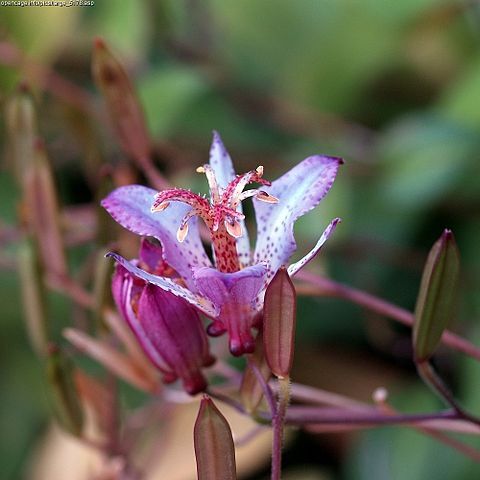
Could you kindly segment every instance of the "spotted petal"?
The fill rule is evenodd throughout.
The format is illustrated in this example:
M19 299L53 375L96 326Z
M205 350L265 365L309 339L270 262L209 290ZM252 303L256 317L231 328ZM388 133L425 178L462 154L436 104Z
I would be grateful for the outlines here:
M327 227L314 247L311 251L300 260L292 264L288 268L288 274L292 277L302 268L315 257L331 234L335 229L338 224L341 220L340 218L335 218Z
M102 201L102 205L117 222L127 229L139 235L152 236L158 239L162 243L164 259L185 281L188 287L196 291L192 276L192 268L211 266L211 262L205 252L199 236L196 218L192 218L189 224L189 235L181 245L177 240L177 233L181 220L190 209L187 205L174 201L163 213L152 213L151 208L157 191L138 185L131 185L118 188Z
M265 261L269 262L270 268L268 278L272 277L279 267L286 264L296 248L293 232L293 226L296 219L315 207L331 188L339 166L343 162L339 158L323 156L313 156L306 159L274 182L270 187L261 188L280 200L277 204L270 204L254 199L254 203L257 225L257 242L254 256L255 262Z
M136 277L141 279L149 283L156 285L164 290L184 299L192 305L196 307L208 316L215 317L218 312L211 301L193 293L188 289L183 287L169 278L159 276L151 274L139 268L118 254L111 252L106 255L113 258L130 273Z
M258 264L233 273L223 273L213 268L202 268L195 271L194 278L200 293L211 301L219 310L226 301L244 305L253 305L257 296L264 285L267 268L265 264Z
M223 273L211 268L203 268L195 271L195 279L199 290L206 298L210 299L217 308L219 314L208 328L208 333L214 336L219 335L227 331L229 336L229 345L231 353L236 356L253 352L255 343L251 330L258 320L257 299L265 286L267 269L266 265L258 264L233 273Z
M214 171L219 187L223 190L235 177L235 172L231 158L222 141L218 132L214 131L213 134L213 139L210 151L210 158L209 162ZM236 241L237 252L239 256L240 262L243 266L250 264L250 244L248 234L244 220L241 219L237 221L241 224L243 234ZM237 208L237 211L242 212L242 207L240 203Z

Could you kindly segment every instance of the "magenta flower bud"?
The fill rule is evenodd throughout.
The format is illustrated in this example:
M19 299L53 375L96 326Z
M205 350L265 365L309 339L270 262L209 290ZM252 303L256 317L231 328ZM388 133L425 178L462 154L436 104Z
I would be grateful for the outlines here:
M112 286L113 295L118 308L132 330L146 354L163 375L163 381L168 384L180 378L186 391L193 395L206 389L207 383L201 368L209 366L216 360L210 353L207 338L198 312L184 300L158 287L138 280L122 267L118 265L113 279ZM149 246L143 246L140 258L145 257L145 252L148 247L151 259L152 248L156 248L161 253L161 248Z

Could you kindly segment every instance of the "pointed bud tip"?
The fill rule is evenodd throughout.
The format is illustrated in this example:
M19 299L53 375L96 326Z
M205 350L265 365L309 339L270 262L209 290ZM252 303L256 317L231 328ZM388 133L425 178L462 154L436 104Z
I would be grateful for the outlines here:
M442 237L447 240L449 240L453 238L453 233L451 229L445 228L442 234Z

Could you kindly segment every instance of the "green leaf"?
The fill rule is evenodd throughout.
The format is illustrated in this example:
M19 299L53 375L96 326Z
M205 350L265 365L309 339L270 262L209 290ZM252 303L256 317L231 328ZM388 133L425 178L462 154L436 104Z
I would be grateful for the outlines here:
M446 229L432 248L427 259L423 274L415 311L415 322L413 332L413 343L415 356L418 361L424 361L433 355L450 320L454 311L459 269L459 254L453 234L450 230Z

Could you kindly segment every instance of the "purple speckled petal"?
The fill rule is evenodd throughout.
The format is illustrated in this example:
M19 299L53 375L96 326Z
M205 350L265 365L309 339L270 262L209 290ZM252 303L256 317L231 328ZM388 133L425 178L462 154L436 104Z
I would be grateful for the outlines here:
M171 369L168 364L164 361L152 344L132 308L132 304L131 299L141 294L144 288L143 286L135 285L134 278L122 265L117 265L112 281L112 291L113 297L118 309L134 334L144 351L155 366L165 374L171 374Z
M208 328L208 333L214 337L227 331L229 338L229 347L232 354L237 356L253 352L255 345L252 329L256 322L259 313L257 309L259 305L258 300L266 283L267 266L262 264L258 264L233 273L223 273L211 268L203 268L195 271L195 280L200 291L206 298L210 299L219 310L219 314Z
M335 229L338 224L342 220L339 218L335 218L327 227L314 247L311 251L300 260L292 264L288 268L288 274L292 277L309 262L315 257L331 234Z
M210 317L215 317L218 313L213 304L210 300L203 298L178 284L171 279L151 274L139 268L116 253L111 252L106 255L113 258L130 273L148 283L154 284L164 290L184 299L191 304Z
M206 335L199 315L193 307L183 300L151 284L147 284L143 290L138 303L138 316L145 336L158 354L170 368L182 381L187 392L194 394L205 389L207 384L201 370L203 366L211 365L214 360L210 354Z
M160 246L155 244L147 238L142 238L141 243L139 254L139 261L148 267L149 271L155 271L159 264L163 262L163 251Z
M152 236L158 239L162 243L164 259L185 281L189 288L196 289L192 276L192 268L204 267L212 265L200 240L196 218L192 218L189 223L189 234L183 243L179 243L176 236L178 228L183 217L191 209L187 205L173 201L165 211L152 213L151 209L156 191L139 185L131 185L118 188L111 193L102 201L102 205L117 222L127 229L139 235Z
M219 187L223 189L235 178L235 172L231 158L222 141L218 132L214 131L213 134L213 139L210 151L210 165L214 171ZM242 266L246 266L250 264L250 244L248 234L244 220L238 220L242 227L243 235L236 239L237 252ZM240 202L237 211L242 212L242 206Z
M293 232L293 226L296 219L315 207L331 188L339 166L343 162L339 158L323 156L314 156L309 157L272 183L270 187L261 188L279 199L278 205L267 203L254 199L254 203L257 225L257 240L254 257L255 264L261 261L267 261L269 265L268 279L272 277L279 267L286 264L296 248Z
M212 268L205 268L197 269L194 274L194 278L200 293L205 297L211 300L214 305L219 309L227 302L242 305L253 306L259 293L265 285L265 277L267 270L266 264L257 264L233 273L224 273Z

